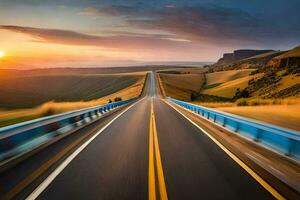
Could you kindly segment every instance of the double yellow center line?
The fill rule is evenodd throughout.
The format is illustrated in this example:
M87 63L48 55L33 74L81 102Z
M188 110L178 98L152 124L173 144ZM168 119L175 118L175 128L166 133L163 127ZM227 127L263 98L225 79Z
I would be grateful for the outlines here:
M153 106L153 99L151 99L151 107L150 118L149 139L149 165L148 186L149 200L156 200L157 196L159 196L160 200L166 200L168 199L166 189L162 165L160 153L158 139L156 125L155 116ZM158 184L158 188L156 188L156 176L157 176ZM157 195L156 189L158 189L159 195ZM155 169L157 170L157 174L155 173ZM155 163L156 160L156 168L154 163Z

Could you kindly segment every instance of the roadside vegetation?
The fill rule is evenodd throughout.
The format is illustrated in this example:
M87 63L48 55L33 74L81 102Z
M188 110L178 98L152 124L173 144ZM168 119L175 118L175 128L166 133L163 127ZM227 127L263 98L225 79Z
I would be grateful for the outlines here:
M42 117L78 109L100 105L108 103L109 101L114 102L125 100L139 96L142 92L146 73L141 74L127 75L123 76L119 74L117 75L111 75L105 76L101 75L97 76L93 75L90 80L90 83L86 80L85 84L80 85L80 81L75 84L76 78L72 80L75 76L69 77L64 77L66 78L62 84L69 81L72 83L67 83L71 88L64 86L65 100L63 98L58 101L55 100L47 101L36 106L30 102L24 106L25 100L21 108L22 98L15 101L17 106L0 103L2 107L7 107L0 109L0 127L1 127ZM76 96L72 90L72 85L80 91L89 90L84 92L85 95L81 94ZM44 94L43 99L48 99L44 97L48 95L48 86L43 88ZM61 93L61 86L56 88L57 93ZM23 91L29 90L29 85L25 85ZM37 96L33 96L32 98L42 99ZM52 85L56 86L61 84L53 83ZM82 78L86 79L90 78L89 76ZM14 91L13 89L10 94L13 95ZM68 100L72 95L72 101ZM38 84L36 79L33 81ZM51 79L48 76L46 80ZM38 79L42 81L46 79ZM89 96L89 98L85 98L83 97ZM39 83L43 86L42 82ZM8 106L11 109L7 109ZM52 91L51 95L53 95Z

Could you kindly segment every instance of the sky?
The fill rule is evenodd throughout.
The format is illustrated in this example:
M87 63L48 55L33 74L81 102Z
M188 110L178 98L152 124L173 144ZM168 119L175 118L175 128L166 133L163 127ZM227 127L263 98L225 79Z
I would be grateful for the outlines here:
M300 45L300 0L250 0L246 1L238 0L155 0L149 1L127 0L39 0L0 0L0 51L6 54L0 59L0 68L62 67L87 67L120 66L136 65L159 62L183 61L188 62L214 62L226 52L230 52L236 49L264 49L285 50Z

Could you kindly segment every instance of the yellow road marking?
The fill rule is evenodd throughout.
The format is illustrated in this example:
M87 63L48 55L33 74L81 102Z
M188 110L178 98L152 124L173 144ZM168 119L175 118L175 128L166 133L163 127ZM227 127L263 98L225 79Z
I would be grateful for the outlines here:
M158 186L160 196L160 200L166 200L168 199L167 194L166 187L162 165L161 157L160 154L159 145L156 126L155 116L153 106L153 99L151 99L151 107L150 118L149 139L149 180L148 178L149 186L148 184L149 192L149 200L154 200L156 199L155 172L154 163L154 159L153 146L154 148L156 161L156 165L158 181Z
M153 142L153 126L152 117L151 118L150 116L150 120L149 137L149 169L148 186L149 196L149 200L154 200L156 199L155 178L154 159ZM152 116L152 106L151 108L151 116Z
M248 166L234 154L230 151L222 144L216 139L212 136L206 131L193 121L186 116L180 111L168 102L165 100L163 101L166 103L174 109L190 122L194 125L204 133L216 144L230 157L241 167L249 174L261 185L271 194L277 199L280 200L284 200L285 198L276 190L261 177Z
M156 158L156 162L158 177L159 186L160 194L160 199L162 200L166 200L168 199L167 195L165 182L164 177L164 176L161 159L159 147L158 138L157 134L156 123L154 113L153 111L153 121L154 139L155 152Z

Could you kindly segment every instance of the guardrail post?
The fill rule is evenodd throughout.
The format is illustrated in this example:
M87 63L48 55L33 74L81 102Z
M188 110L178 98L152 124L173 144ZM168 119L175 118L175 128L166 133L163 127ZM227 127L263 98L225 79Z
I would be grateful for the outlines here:
M256 133L254 137L254 141L257 142L259 142L260 138L262 134L262 130L258 128L256 128Z
M223 122L222 126L225 127L226 125L226 119L227 118L223 117Z
M236 126L234 132L238 132L239 130L239 122L236 122Z
M216 114L214 114L213 117L213 121L215 124L216 120Z
M287 149L286 155L288 156L292 156L292 152L295 144L295 141L293 139L289 139L289 145Z
M92 120L93 118L93 111L90 111L89 114L89 116Z

